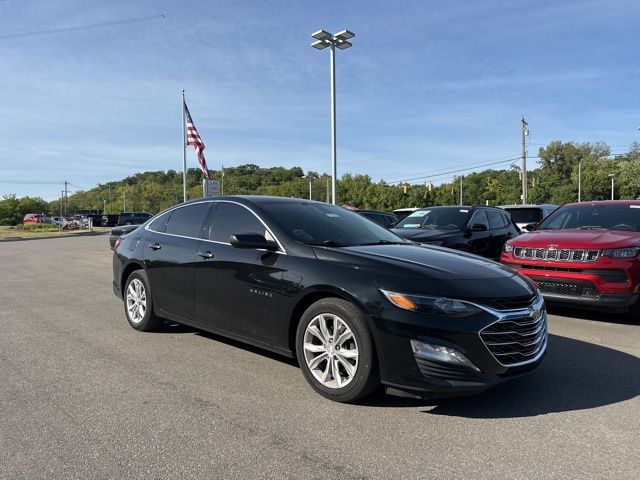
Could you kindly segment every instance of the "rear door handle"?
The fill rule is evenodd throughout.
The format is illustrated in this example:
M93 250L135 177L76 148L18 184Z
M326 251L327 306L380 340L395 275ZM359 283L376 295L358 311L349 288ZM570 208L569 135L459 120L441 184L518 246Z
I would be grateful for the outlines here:
M161 249L161 245L158 243L150 243L152 244L148 244L148 247L155 251Z
M196 254L204 259L210 259L214 257L214 254L210 251L198 251Z

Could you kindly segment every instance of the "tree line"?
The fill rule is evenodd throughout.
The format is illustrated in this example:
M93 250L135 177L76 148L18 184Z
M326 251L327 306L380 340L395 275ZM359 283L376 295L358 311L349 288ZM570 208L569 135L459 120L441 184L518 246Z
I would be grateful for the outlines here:
M611 173L615 176L615 199L640 199L640 144L634 143L625 154L612 155L610 147L603 143L580 143L555 141L539 149L537 157L539 167L528 171L528 203L552 203L560 205L578 200L578 175L581 170L581 197L583 201L610 199ZM183 201L182 173L174 170L137 173L122 180L100 184L90 190L76 192L68 197L67 213L93 210L108 213L127 211L143 211L155 213ZM344 174L337 183L339 205L348 204L359 208L389 211L398 208L458 204L460 196L460 177L454 177L440 185L376 182L368 175ZM313 171L305 172L299 167L288 168L280 167L262 168L253 164L246 164L219 171L212 171L213 177L222 181L224 194L252 194L309 198L309 181L312 199L324 202L328 199L330 176ZM506 169L490 169L462 176L463 204L502 205L520 203L521 185L519 165L515 163ZM18 224L25 213L60 213L60 200L48 202L38 198L9 195L0 200L0 224ZM187 171L188 199L202 197L202 173L193 167Z

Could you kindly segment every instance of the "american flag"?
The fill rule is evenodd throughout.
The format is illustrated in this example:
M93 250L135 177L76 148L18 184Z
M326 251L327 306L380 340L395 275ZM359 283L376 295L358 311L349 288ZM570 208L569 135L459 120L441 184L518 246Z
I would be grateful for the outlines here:
M211 179L203 152L205 146L197 131L185 102L184 105L186 137L186 144L189 145L194 146L199 164L204 176L208 179Z

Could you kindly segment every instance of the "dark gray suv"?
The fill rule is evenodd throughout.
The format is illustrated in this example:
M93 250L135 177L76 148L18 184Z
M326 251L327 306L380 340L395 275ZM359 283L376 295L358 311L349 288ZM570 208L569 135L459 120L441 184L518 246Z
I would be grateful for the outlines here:
M120 214L118 219L117 226L128 225L138 225L143 223L147 220L153 215L145 212L126 212Z

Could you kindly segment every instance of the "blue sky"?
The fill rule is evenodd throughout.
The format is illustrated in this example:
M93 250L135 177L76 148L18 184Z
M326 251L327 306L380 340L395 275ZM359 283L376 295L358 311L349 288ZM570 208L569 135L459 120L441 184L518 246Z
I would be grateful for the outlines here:
M207 148L205 152L210 168L251 163L266 167L284 165L322 172L330 172L329 85L329 52L312 50L310 33L320 28L336 32L346 27L356 33L353 49L337 52L338 173L364 173L388 180L432 176L435 183L448 178L434 176L438 171L516 157L520 152L519 119L524 114L530 125L530 156L549 140L606 141L618 153L640 138L640 69L638 49L640 42L640 3L635 0L583 1L402 1L214 0L89 2L78 0L39 1L1 0L0 11L0 194L38 195L51 200L59 195L62 179L85 188L143 171L182 168L180 91L186 88L188 105ZM167 18L46 35L8 36L14 34L162 14ZM189 166L197 166L193 151L188 152Z

